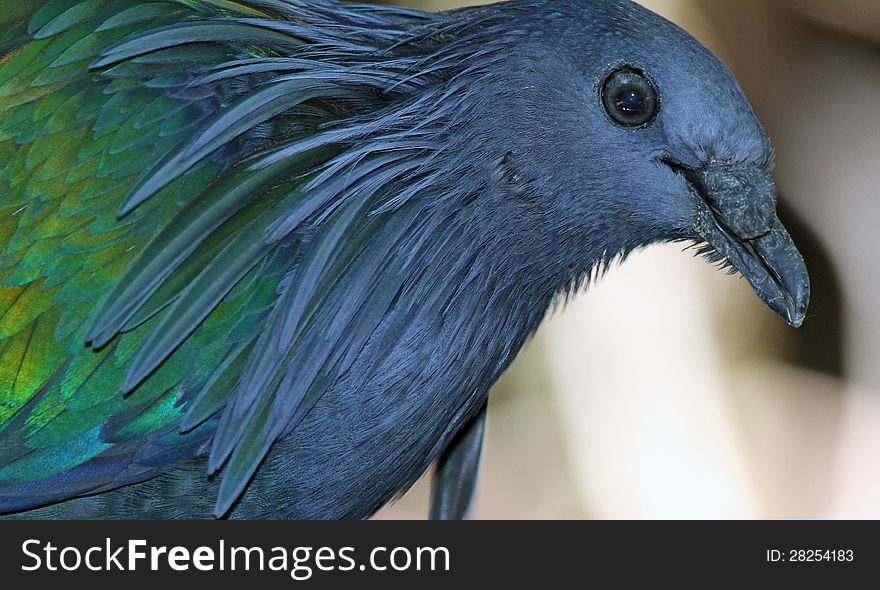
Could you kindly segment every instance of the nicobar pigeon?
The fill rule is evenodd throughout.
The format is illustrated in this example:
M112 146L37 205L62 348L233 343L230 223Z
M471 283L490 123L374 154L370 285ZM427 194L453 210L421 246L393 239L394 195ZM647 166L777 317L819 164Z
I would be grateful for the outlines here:
M578 290L610 263L645 245L666 241L694 242L709 259L743 275L766 304L794 327L805 317L809 288L804 262L777 217L771 147L740 88L722 62L675 25L626 0L516 1L439 13L327 0L32 0L12 3L0 18L0 513L31 518L362 518L371 515L439 461L431 513L436 518L462 517L473 493L488 392L554 303Z

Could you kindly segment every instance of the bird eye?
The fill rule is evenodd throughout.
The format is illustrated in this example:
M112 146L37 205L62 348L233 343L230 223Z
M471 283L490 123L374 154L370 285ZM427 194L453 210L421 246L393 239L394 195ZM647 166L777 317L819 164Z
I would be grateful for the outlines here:
M624 67L611 73L604 83L602 90L602 99L609 116L618 124L629 127L642 125L650 121L656 114L658 103L655 90L652 85L641 73L628 67Z

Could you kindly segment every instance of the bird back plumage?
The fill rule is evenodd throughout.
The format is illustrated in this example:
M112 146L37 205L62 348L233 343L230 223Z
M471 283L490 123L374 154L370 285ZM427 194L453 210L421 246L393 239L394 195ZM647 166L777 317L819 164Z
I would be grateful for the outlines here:
M413 10L310 0L181 0L174 2L47 0L8 27L0 41L0 343L0 512L20 510L142 481L203 453L221 478L215 514L224 515L241 494L275 441L296 427L327 388L344 376L382 322L402 327L426 310L439 310L457 295L443 268L468 271L473 251L438 261L436 236L454 236L457 219L444 204L466 201L481 189L463 144L474 142L465 90L489 75L499 46L474 43L474 35L492 38L493 12L475 10L453 20ZM434 284L434 296L413 308L405 294ZM384 329L377 350L391 350L401 329ZM437 279L424 281L425 268L437 268Z

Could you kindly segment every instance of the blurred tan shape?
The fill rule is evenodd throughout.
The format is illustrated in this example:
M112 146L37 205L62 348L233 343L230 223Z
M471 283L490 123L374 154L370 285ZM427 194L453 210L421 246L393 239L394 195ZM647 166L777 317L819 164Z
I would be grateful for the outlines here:
M597 515L606 518L731 518L752 516L757 512L740 437L731 421L724 380L723 355L719 354L717 324L710 318L722 305L708 294L707 284L723 278L707 265L680 252L681 246L655 247L635 255L621 268L616 268L562 314L549 322L543 335L546 355L569 437L581 460L574 464L582 491Z
M880 427L880 389L851 384L847 386L847 402L841 426L841 436L837 451L837 469L829 479L834 491L834 498L827 516L842 518L880 518Z
M775 0L785 5L789 9L807 18L821 23L827 26L862 36L876 43L880 43L880 3L876 0Z

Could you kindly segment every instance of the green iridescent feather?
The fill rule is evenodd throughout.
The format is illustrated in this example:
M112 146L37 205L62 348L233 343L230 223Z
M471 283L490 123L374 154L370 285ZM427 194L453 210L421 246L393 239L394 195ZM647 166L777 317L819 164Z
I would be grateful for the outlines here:
M429 54L440 65L423 74L432 78L458 61L434 54L433 15L367 5L285 0L42 1L17 15L0 40L0 323L0 513L17 511L145 480L201 455L212 473L221 471L215 515L224 515L240 496L274 443L310 410L327 387L341 379L417 272L414 261L434 255L424 239L447 222L443 210L413 195L438 179L438 158L420 137L449 135L442 104L424 117L424 98L415 98L428 82L413 73ZM401 327L413 317L413 309L402 308L394 322ZM465 91L453 86L444 97Z
M242 57L222 47L191 47L170 55L128 60L98 71L89 66L109 47L136 32L192 19L231 14L254 16L262 12L229 1L164 2L53 0L26 4L18 14L7 14L0 61L0 450L0 488L19 489L22 505L32 505L151 477L153 470L193 456L211 432L197 427L184 435L177 433L188 402L227 359L255 334L265 311L274 303L283 268L263 258L179 347L127 396L121 392L130 363L159 320L158 311L173 305L181 290L242 231L259 231L253 220L264 210L285 201L291 191L278 191L232 217L222 217L160 289L149 294L119 336L114 333L96 350L86 345L89 324L101 302L156 235L215 183L234 185L235 154L203 160L126 216L116 215L141 177L215 111L223 96L186 95L181 78L202 71L219 58ZM67 472L65 481L42 487L30 484ZM235 382L214 380L215 400ZM273 187L268 183L251 190L250 199ZM200 414L204 420L222 404L214 404Z

